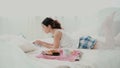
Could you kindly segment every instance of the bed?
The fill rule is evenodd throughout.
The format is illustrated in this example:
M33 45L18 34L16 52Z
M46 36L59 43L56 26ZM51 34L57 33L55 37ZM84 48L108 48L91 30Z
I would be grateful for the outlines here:
M119 53L120 50L91 50L79 49L79 52L80 50L83 54L80 60L80 61L73 62L65 61L53 60L40 58L36 58L35 55L37 55L40 51L33 52L31 53L27 53L27 55L31 58L33 59L31 60L36 60L36 62L40 64L41 66L41 64L47 66L45 65L50 66L54 66L55 67L63 65L63 66L66 65L70 67L71 68L119 68L120 67L119 63L120 65L120 60L119 55L120 57L120 51ZM46 68L48 67L43 67Z
M33 44L28 41L25 41L26 40L19 37L15 36L1 36L0 39L0 68L119 68L120 66L120 49L106 49L108 50L100 49L89 50L85 49L76 49L82 52L83 53L81 59L80 57L80 61L72 62L66 61L54 60L39 58L34 57L41 52L43 50L45 50L45 48L39 47L34 48L32 45ZM8 38L9 37L9 41L8 39L6 40L4 39ZM27 48L27 46L28 48L28 50L24 50ZM33 47L32 51L31 49L29 49L30 48ZM26 48L25 47L24 49L25 45L27 45ZM22 45L22 48L19 46ZM29 46L31 46L31 47L29 47L28 46L29 43ZM72 48L71 50L73 50ZM24 44L23 42L24 41Z

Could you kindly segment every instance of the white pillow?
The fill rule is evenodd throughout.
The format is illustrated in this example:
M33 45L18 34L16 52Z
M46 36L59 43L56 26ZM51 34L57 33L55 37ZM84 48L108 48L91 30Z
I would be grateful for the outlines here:
M38 48L33 44L31 44L33 43L19 36L13 35L2 35L1 37L0 35L0 40L5 41L3 42L8 42L12 43L12 44L17 46L21 48L24 52L28 52L36 50Z
M18 37L18 38L13 40L12 42L17 45L25 52L30 52L38 49L37 48L32 42L31 42L23 38Z

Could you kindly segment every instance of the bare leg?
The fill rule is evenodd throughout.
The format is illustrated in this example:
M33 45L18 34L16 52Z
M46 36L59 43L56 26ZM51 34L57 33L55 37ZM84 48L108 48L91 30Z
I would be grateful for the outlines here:
M114 23L113 19L115 15L115 12L113 12L112 15L108 16L103 23L103 27L106 43L105 41L105 46L107 46L107 48L113 48L114 46L114 38L112 32L113 34L112 29L112 24Z

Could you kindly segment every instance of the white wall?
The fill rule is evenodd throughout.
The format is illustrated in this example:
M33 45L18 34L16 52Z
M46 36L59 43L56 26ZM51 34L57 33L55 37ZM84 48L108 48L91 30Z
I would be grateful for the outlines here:
M37 17L33 16L1 16L0 19L0 35L8 34L15 35L19 35L17 36L23 35L28 39L40 38L38 37L42 38L46 35L43 35L43 33L40 27L41 27L41 22L39 22L38 21L38 20ZM41 21L41 17L40 20L39 21L40 21Z
M101 25L101 21L97 19L100 17L98 15L100 11L101 10L105 8L116 7L120 7L120 1L118 0L60 0L58 1L54 0L50 1L46 0L34 1L30 1L24 0L16 1L12 0L14 1L8 1L7 3L3 1L3 3L1 2L0 6L4 6L1 10L2 16L0 16L0 34L16 34L18 35L23 34L27 39L31 39L42 38L51 37L47 35L41 30L41 22L45 17L49 16L59 20L61 23L64 29L69 32L74 32L80 30L81 32L81 29L83 33L92 34L97 34L99 31L100 33L99 29ZM10 13L5 13L8 12ZM11 8L8 8L9 7Z

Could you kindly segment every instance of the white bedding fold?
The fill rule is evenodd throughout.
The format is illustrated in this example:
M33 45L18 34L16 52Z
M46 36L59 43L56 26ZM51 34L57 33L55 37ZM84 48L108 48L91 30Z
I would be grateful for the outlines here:
M37 68L37 65L35 64L28 58L27 57L22 50L17 47L17 46L9 44L11 43L4 42L4 43L0 41L0 68Z
M120 66L120 50L118 49L114 50L110 49L104 50L94 50L78 49L83 52L82 59L81 57L80 61L76 62L60 61L56 60L40 59L36 58L35 55L41 52L41 51L47 49L45 48L40 48L37 50L33 52L26 53L26 54L18 47L17 46L17 45L12 42L8 41L0 40L0 68L55 68L59 66L66 65L71 67L69 68L119 68Z

